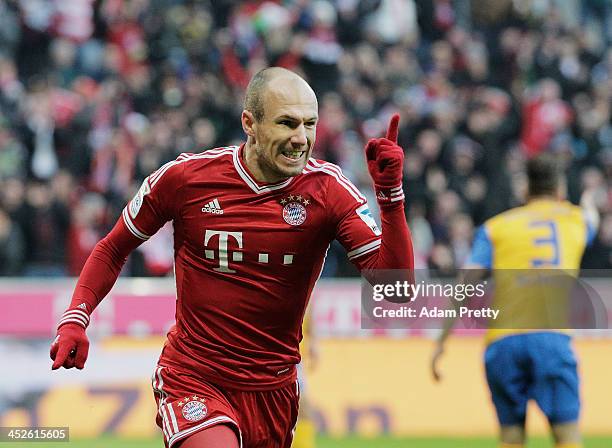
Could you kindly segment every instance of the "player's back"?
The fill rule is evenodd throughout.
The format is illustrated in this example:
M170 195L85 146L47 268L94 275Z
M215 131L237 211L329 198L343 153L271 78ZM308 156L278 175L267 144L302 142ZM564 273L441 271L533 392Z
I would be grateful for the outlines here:
M492 245L492 269L523 269L544 268L574 270L578 269L588 236L588 228L581 208L568 202L541 199L530 201L527 205L513 209L496 216L485 223L485 228Z
M488 220L479 231L477 238L483 239L488 247L487 260L483 264L492 271L495 284L493 307L500 310L499 318L491 322L487 337L488 342L529 329L548 328L566 328L561 322L568 322L569 296L573 282L573 277L577 275L583 253L593 231L588 225L581 208L568 202L549 199L531 200L527 205L504 212Z

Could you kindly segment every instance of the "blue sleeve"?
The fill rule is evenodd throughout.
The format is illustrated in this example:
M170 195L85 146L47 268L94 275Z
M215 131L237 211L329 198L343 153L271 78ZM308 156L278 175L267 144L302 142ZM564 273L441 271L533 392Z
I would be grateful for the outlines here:
M476 231L470 255L468 259L468 264L477 264L489 269L492 267L492 245L484 225L481 225Z
M591 222L585 215L586 233L587 231L586 244L588 246L590 246L594 240L597 235L598 228L593 224L595 223Z

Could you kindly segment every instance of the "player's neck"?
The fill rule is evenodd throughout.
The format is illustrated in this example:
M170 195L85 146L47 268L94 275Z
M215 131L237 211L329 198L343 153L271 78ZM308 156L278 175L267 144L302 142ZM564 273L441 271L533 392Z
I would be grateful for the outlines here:
M529 196L527 199L527 203L536 202L548 201L553 202L560 202L564 199L563 198L553 195L545 194L547 195L537 195Z
M248 170L251 175L257 182L273 184L274 183L278 183L288 178L287 176L282 176L268 169L260 162L254 145L248 139L244 146L242 154L242 162Z

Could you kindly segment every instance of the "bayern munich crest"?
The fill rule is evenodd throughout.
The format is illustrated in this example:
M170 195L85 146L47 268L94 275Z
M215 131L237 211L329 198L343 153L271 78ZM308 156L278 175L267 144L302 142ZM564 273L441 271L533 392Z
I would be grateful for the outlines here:
M307 217L306 207L311 202L300 195L293 195L293 194L280 200L281 205L283 205L282 215L285 222L293 226L297 226L303 224Z
M200 421L206 417L208 409L205 403L205 399L195 395L191 397L186 397L181 401L179 402L178 406L182 408L182 414L185 419L192 422Z

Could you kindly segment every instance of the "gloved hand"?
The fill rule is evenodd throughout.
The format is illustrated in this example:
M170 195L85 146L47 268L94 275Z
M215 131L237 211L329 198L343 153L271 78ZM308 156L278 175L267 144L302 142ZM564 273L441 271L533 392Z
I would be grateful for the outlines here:
M89 323L89 315L84 311L80 309L69 309L64 314L59 323L56 337L51 346L50 351L50 356L53 361L52 370L55 370L62 366L67 369L75 367L82 370L88 355L89 345L89 341L85 331Z
M391 118L386 136L386 138L370 139L366 146L366 158L369 172L374 182L375 190L377 199L380 205L383 205L403 200L404 196L402 185L404 151L397 143L398 134L399 114L394 114Z

